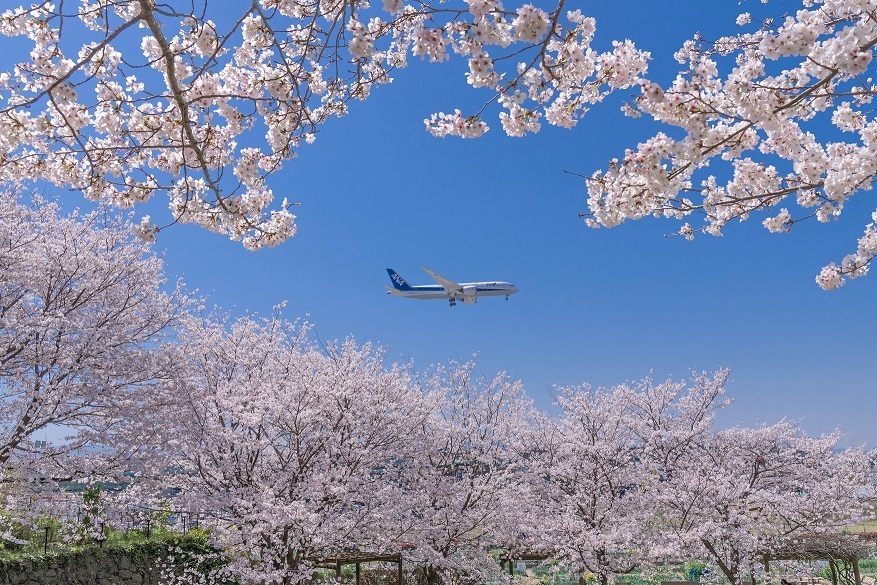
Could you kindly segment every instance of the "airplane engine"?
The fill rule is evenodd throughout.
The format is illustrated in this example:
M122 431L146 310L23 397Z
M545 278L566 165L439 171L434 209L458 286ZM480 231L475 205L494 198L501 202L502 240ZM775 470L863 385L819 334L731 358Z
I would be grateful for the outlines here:
M477 303L477 296L472 295L474 296L464 296L462 300L464 301L462 302L469 304L473 304Z
M463 296L466 298L475 298L477 294L477 286L463 286L462 289Z

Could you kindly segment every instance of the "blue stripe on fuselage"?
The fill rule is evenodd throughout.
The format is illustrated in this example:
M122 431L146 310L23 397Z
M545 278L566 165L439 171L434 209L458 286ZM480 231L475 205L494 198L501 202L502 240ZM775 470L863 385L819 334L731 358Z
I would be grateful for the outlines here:
M443 292L446 290L440 286L424 285L419 286L413 286L405 292ZM476 292L484 292L497 291L510 290L510 288L502 287L486 287L482 288L476 288Z

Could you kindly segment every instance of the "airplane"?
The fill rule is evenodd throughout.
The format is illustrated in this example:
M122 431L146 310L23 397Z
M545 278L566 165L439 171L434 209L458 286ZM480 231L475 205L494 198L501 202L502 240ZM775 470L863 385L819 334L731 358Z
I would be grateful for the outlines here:
M387 271L392 282L392 287L387 286L388 294L408 298L425 300L434 299L447 299L451 307L455 306L458 300L468 304L476 304L478 297L495 296L504 296L508 301L509 295L519 292L518 287L506 282L479 282L457 283L446 278L425 267L420 267L440 284L412 286L402 277L392 269L388 268Z

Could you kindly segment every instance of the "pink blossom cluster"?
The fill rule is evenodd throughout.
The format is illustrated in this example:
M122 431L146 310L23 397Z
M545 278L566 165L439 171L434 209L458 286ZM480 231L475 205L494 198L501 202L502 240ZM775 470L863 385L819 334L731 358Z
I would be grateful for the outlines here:
M614 42L612 51L599 53L590 47L596 28L595 20L582 14L580 10L565 12L565 22L561 22L563 2L552 13L529 4L517 8L512 19L500 1L481 0L469 2L469 13L474 20L472 24L453 22L441 29L423 26L417 32L421 35L429 35L429 41L417 41L420 45L432 47L441 39L440 58L434 58L435 51L414 52L438 61L447 58L445 47L449 46L459 55L469 59L468 83L475 88L485 87L495 90L494 98L504 110L499 115L503 130L510 136L519 137L540 131L543 116L549 124L572 128L592 105L601 101L612 91L636 85L646 71L649 53L637 49L631 41ZM427 131L436 136L478 137L489 129L481 119L481 112L464 117L459 112L454 118L440 113L425 120ZM531 46L516 49L520 53L533 52L532 61L518 60L513 70L505 71L498 70L499 57L492 57L486 49L491 45L504 48L522 42Z
M775 25L769 17L759 22L746 12L736 22L752 30L710 42L700 38L686 43L675 56L685 67L667 87L651 81L641 81L641 96L626 109L630 115L647 115L682 132L660 133L626 151L622 159L613 161L588 179L588 214L584 214L589 227L613 227L625 221L651 217L671 218L684 222L677 234L691 240L697 231L719 236L728 222L747 219L753 212L767 212L763 225L773 233L789 232L797 222L814 217L823 223L839 219L847 200L858 192L870 190L877 167L873 141L877 126L871 105L875 89L871 79L873 47L877 44L877 5L868 1L804 0L802 8ZM816 280L823 289L836 289L847 279L865 275L873 255L871 223L854 253L847 256L839 266L833 263L823 268ZM721 165L720 160L730 164L727 172L705 171ZM702 224L694 228L689 217L702 216Z
M498 0L466 0L457 5L405 4L400 0L384 0L380 10L364 0L354 2L261 0L251 3L223 30L211 18L206 0L184 8L157 5L151 0L82 0L61 4L46 0L0 13L0 35L25 38L32 47L9 71L0 73L0 182L8 183L40 181L83 192L88 198L127 208L163 192L168 195L172 222L190 222L224 234L253 250L281 243L297 232L289 197L278 198L267 179L305 143L311 143L328 118L346 115L349 101L366 99L375 86L391 82L391 72L406 65L409 53L437 62L449 58L449 50L469 60L468 82L475 88L488 88L503 105L502 125L514 137L538 130L542 107L549 123L572 126L588 105L599 101L610 91L635 84L649 57L626 42L601 55L590 48L595 22L578 11L566 13L566 24L561 24L562 2L552 13L528 3L510 11ZM488 130L479 113L471 116L437 114L425 122L428 130L438 136L476 137ZM152 225L143 234L153 239L162 226ZM515 55L508 72L496 65ZM119 49L137 44L139 52Z

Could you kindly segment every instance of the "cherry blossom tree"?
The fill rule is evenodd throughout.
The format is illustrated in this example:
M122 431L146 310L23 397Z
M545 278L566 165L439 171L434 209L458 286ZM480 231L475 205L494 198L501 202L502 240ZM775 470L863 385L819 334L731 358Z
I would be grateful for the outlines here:
M580 571L593 573L600 585L607 585L614 574L627 573L636 568L642 560L637 553L645 549L647 536L638 486L642 482L638 475L643 473L637 441L629 423L630 409L628 393L621 387L594 390L586 385L579 388L562 388L555 399L563 414L557 419L544 417L533 450L539 454L534 460L532 497L544 506L543 512L532 517L525 530L527 538L521 545L547 553Z
M406 538L414 548L407 555L410 560L422 566L427 583L434 584L442 578L451 579L462 576L477 578L498 570L496 563L486 555L484 547L520 530L518 514L524 507L519 488L524 476L521 442L533 413L531 403L524 393L522 384L501 373L491 378L476 376L474 362L452 363L446 366L439 366L422 382L433 409L433 415L418 437L415 459L405 467L405 506L412 518L411 529Z
M76 453L88 459L98 445L103 445L99 459L104 467L120 454L108 447L129 407L136 407L140 397L167 374L168 364L155 348L173 333L173 328L190 306L183 288L168 286L161 259L131 235L131 225L104 212L63 216L56 205L35 199L31 207L20 203L15 195L0 192L0 403L0 473L15 469L19 474L30 463L43 465L43 472L66 477L79 472L66 457ZM69 434L66 441L39 445L33 440L38 432L50 428Z
M16 39L14 47L27 46L12 69L0 75L0 181L39 180L83 192L86 197L126 207L167 191L173 221L191 222L230 236L252 249L274 245L294 235L296 228L288 199L277 205L267 178L304 143L312 142L321 125L332 117L347 114L349 101L366 99L374 87L391 81L391 73L407 64L409 54L438 63L454 52L469 61L468 84L488 88L503 110L500 116L504 130L515 137L539 128L542 115L551 123L569 127L593 104L615 89L629 87L645 69L648 54L637 50L630 41L616 42L611 51L599 53L591 48L596 23L578 10L565 12L562 0L550 12L531 4L506 7L498 0L470 0L448 3L383 0L380 10L367 2L251 0L230 13L204 0L182 3L147 0L81 0L56 4L46 0L0 13L0 33ZM438 113L426 120L427 129L435 135L479 136L488 130L479 113L466 116ZM140 226L143 237L153 237L159 228L146 216Z
M666 461L673 460L687 451L696 440L710 430L715 410L724 404L722 398L727 372L722 370L712 377L702 374L693 376L690 382L666 381L656 384L648 378L638 383L594 389L588 386L560 388L555 399L562 412L558 418L543 416L531 450L534 454L529 480L533 488L531 494L543 511L527 525L528 538L524 544L564 561L579 571L593 573L601 585L607 585L612 577L650 564L657 532L662 528L656 524L655 489L661 489L658 469L668 469Z
M526 529L528 540L538 543L537 547L568 563L578 571L594 573L600 585L607 585L612 575L628 573L643 562L637 553L644 550L649 538L637 487L642 482L638 475L643 473L637 441L629 423L630 409L628 393L621 387L593 390L587 386L577 388L562 388L555 399L563 414L557 419L546 418L542 423L543 429L538 435L539 465L534 465L534 495L544 506L543 512L533 518L533 526Z
M631 426L641 447L643 461L648 463L651 487L644 488L658 493L667 479L672 477L677 469L693 449L704 442L715 429L715 417L718 410L728 405L729 401L725 395L725 389L730 373L729 369L721 369L710 375L705 372L693 373L690 380L675 382L669 379L657 384L649 377L634 386L627 386L631 404Z
M677 233L690 240L699 232L720 236L728 223L762 211L768 214L762 223L770 232L789 232L797 222L813 218L824 223L838 219L851 196L870 190L877 166L873 143L877 124L871 103L875 94L873 49L877 41L877 2L854 0L802 0L798 10L783 15L787 5L770 3L765 9L752 5L753 11L768 12L763 16L741 13L736 22L744 31L711 41L698 37L686 43L675 55L684 68L668 86L641 80L642 95L626 109L631 116L645 115L668 127L630 150L588 179L588 226L609 227L650 216L672 218L683 222ZM864 275L877 251L876 211L854 250L839 263L827 264L815 279L823 289L836 289L848 279Z
M860 448L835 453L840 434L809 438L794 422L782 421L756 428L734 428L710 433L703 441L690 446L684 457L677 459L672 474L661 481L655 493L656 509L663 525L662 535L671 550L711 559L732 584L755 579L761 573L764 556L785 549L794 538L838 533L860 513L864 500L872 495L867 479L869 458Z
M686 384L669 381L656 385L647 380L631 395L631 425L642 449L640 457L646 471L638 488L649 519L645 525L652 538L646 552L652 561L679 558L710 558L733 584L759 573L764 555L787 547L793 538L805 535L838 534L860 512L862 503L873 491L866 480L870 457L859 448L837 452L840 433L811 438L795 423L788 421L751 428L716 429L715 412L727 404L723 390L730 372L721 369L712 376L697 374Z
M164 458L156 459L155 475L183 490L179 503L212 516L214 542L234 558L230 568L243 581L294 583L310 577L315 560L350 550L381 552L396 546L401 528L390 521L401 484L394 466L404 459L416 430L430 415L421 394L402 367L384 367L380 350L348 341L323 348L310 340L306 324L287 322L277 315L269 318L245 317L235 320L216 315L187 320L177 352L185 367L168 388L159 411L164 420Z

